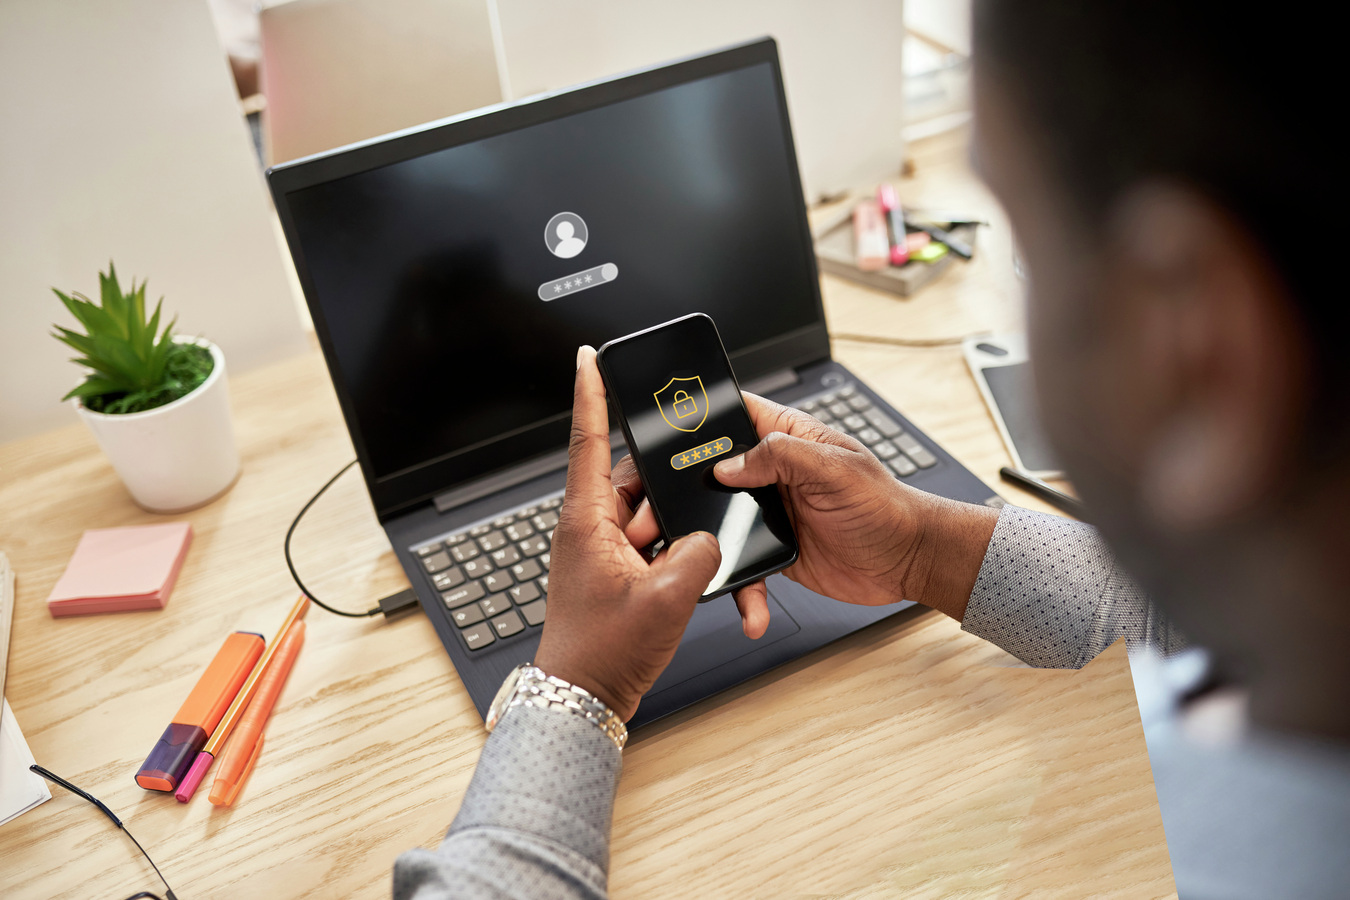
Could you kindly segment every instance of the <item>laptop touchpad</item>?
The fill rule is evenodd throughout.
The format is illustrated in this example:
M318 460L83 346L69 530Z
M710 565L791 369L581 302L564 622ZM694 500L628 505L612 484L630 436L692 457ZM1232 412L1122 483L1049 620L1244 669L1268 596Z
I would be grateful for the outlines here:
M800 627L770 593L768 600L770 623L765 635L757 640L751 640L744 635L738 610L731 596L726 595L701 604L696 609L680 645L668 667L645 696L650 696L725 663L767 646L798 632Z

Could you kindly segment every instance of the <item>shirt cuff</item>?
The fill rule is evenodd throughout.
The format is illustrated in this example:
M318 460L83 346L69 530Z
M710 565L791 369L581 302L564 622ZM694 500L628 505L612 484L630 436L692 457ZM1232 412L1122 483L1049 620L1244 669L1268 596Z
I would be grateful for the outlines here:
M607 872L614 799L621 770L621 751L596 725L578 716L523 705L507 711L485 744L469 789L446 838L474 828L501 828L533 835L571 849Z
M1094 527L1056 516L1005 505L1000 514L963 618L962 630L997 645L1032 667L1079 668L1096 655L1090 652L1097 609L1116 570L1113 557Z

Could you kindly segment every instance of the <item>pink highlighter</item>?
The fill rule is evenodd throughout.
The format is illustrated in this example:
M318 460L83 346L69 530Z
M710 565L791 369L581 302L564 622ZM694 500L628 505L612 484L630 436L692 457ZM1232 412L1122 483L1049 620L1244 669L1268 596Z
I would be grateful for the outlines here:
M878 189L877 200L886 221L889 241L889 261L892 266L902 266L909 261L909 251L902 209L894 186L888 183L882 183Z

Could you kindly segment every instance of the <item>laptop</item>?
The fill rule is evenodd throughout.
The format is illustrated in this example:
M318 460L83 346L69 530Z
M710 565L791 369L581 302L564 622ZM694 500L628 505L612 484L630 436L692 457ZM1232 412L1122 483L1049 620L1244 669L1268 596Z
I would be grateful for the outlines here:
M715 319L742 387L809 412L868 445L899 479L935 494L976 503L997 502L991 490L830 355L830 347L775 42L765 38L722 51L481 110L274 167L268 179L375 511L430 620L481 715L511 668L533 658L547 611L551 534L562 504L576 347L615 338L695 311ZM821 597L778 575L768 581L772 624L760 640L746 639L731 596L700 603L670 666L645 697L630 727L640 726L912 606L910 602L867 608ZM625 452L621 435L613 432L615 461Z

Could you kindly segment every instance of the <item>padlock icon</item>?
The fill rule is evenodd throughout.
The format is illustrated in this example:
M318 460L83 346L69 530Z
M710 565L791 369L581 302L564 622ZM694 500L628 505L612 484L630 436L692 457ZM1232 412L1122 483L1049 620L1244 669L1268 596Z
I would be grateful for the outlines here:
M676 392L672 400L672 404L676 418L681 419L695 415L697 412L697 406L696 401L685 391L681 390Z

